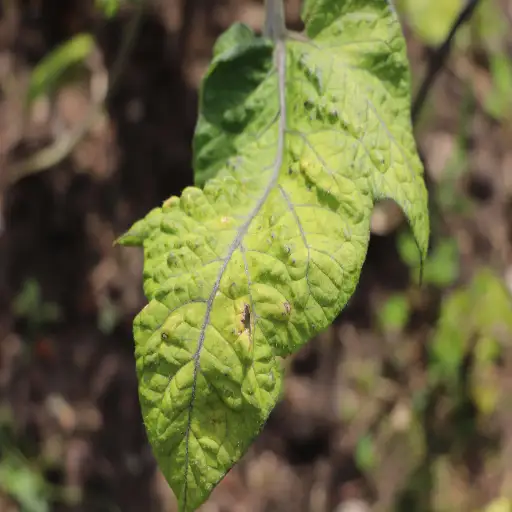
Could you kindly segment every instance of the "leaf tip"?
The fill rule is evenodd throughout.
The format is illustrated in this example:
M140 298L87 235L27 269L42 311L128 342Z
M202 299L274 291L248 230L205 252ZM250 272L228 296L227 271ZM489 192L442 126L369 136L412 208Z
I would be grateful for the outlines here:
M114 241L113 245L130 246L135 247L142 246L143 242L147 235L147 227L144 219L138 221L126 232L120 236Z

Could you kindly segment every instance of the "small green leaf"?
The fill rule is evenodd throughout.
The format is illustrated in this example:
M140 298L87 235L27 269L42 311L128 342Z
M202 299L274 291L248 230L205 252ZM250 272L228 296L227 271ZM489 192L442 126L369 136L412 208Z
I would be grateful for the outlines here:
M104 15L108 18L112 18L116 15L123 4L136 4L145 1L143 0L96 0L95 3L96 7L102 11Z
M486 416L491 415L498 407L502 393L502 386L500 386L499 375L494 361L491 360L481 359L482 351L486 351L493 348L497 351L501 352L501 348L493 339L484 337L478 340L476 350L476 357L470 372L468 381L468 388L473 401L481 415ZM494 345L494 347L483 347L481 345Z
M27 102L29 104L42 95L51 93L58 85L66 72L76 65L82 63L94 48L94 40L90 34L81 33L75 36L53 50L46 56L42 60L32 72L27 95Z
M368 472L375 468L376 464L376 451L374 442L370 434L360 437L356 445L355 454L355 461L357 466L360 471L364 472Z
M419 254L417 245L415 240L413 236L408 232L403 231L399 236L397 242L397 247L401 260L411 268L418 268L421 264L421 255Z
M471 294L474 305L474 309L472 313L473 323L478 329L480 335L485 333L493 336L497 336L501 339L506 339L512 332L512 300L510 295L502 280L490 269L484 267L474 277L469 290Z
M135 350L141 408L150 441L160 467L177 496L181 512L196 510L228 470L240 459L267 419L282 391L281 357L292 354L334 320L355 290L368 247L371 212L376 201L392 197L406 213L422 256L426 255L429 232L426 191L410 123L410 84L405 42L393 10L386 0L343 2L336 0L308 0L305 9L306 37L274 42L256 37L238 25L222 37L201 88L200 113L194 144L196 182L205 188L188 187L180 197L173 197L136 224L119 243L144 247L144 290L149 302L134 321Z
M445 239L439 241L427 258L423 266L423 283L430 284L440 287L445 287L454 283L459 275L459 253L456 241L451 239ZM398 239L398 250L401 258L410 268L417 268L421 265L421 261L415 239L407 232L403 232Z
M433 251L431 256L426 261L424 269L424 282L440 287L445 287L454 283L459 275L459 256L458 247L456 241L451 239L447 239L440 242Z
M385 331L395 332L403 330L409 318L410 312L410 305L407 297L403 294L395 294L387 299L380 309L378 315L380 324Z
M38 281L32 278L27 278L23 284L22 288L16 297L12 305L15 316L25 319L32 323L34 327L38 327L42 324L58 321L61 317L61 311L57 303L45 301Z
M490 55L490 67L493 83L493 87L485 99L484 106L488 113L497 119L504 119L510 114L512 105L511 97L512 95L512 67L509 56L504 52L497 52Z
M102 11L106 17L110 18L116 15L119 9L120 5L120 0L96 0L95 6Z
M500 279L491 271L484 268L479 271L468 286L455 290L443 300L437 328L429 347L431 358L430 372L435 378L450 382L456 381L459 376L459 370L464 359L468 354L470 343L474 341L474 366L477 372L490 366L500 355L502 341L509 338L512 333L512 304L509 294ZM478 387L478 379L476 379L474 387Z
M50 495L47 483L40 472L35 469L31 468L26 460L19 456L6 452L0 460L0 490L16 500L25 512L47 512L49 509L49 501Z
M466 290L458 290L443 301L438 327L429 346L431 362L428 369L435 380L454 382L458 380L460 367L467 352L471 327L468 321L471 311L471 300Z

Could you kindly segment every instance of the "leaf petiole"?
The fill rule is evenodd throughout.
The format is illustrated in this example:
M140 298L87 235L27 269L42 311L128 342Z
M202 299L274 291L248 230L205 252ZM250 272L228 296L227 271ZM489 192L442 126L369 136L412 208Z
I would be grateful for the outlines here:
M285 13L284 9L283 0L265 0L265 13L264 36L276 41L285 39L286 35Z

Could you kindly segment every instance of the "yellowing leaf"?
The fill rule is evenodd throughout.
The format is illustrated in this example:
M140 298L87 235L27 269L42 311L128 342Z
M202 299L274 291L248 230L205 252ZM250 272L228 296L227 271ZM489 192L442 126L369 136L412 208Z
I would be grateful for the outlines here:
M231 466L239 460L264 424L282 392L282 376L279 358L293 353L313 336L328 326L339 313L355 290L368 245L372 207L381 198L392 198L403 208L424 258L428 245L427 195L410 123L410 87L405 42L394 13L386 0L308 0L304 7L305 36L272 40L255 37L246 26L235 25L216 43L214 59L204 79L200 96L200 114L194 144L196 181L205 188L189 187L138 222L119 242L144 247L144 290L149 302L134 321L140 400L146 428L159 464L175 493L182 511L196 510Z

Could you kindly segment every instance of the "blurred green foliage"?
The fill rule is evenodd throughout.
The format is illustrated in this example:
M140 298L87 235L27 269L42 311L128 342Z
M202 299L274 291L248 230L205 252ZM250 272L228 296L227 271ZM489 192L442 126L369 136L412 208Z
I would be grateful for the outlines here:
M460 370L466 358L471 356L472 362L469 374L469 393L480 414L486 416L494 412L499 401L500 388L497 381L499 360L503 350L512 337L512 303L508 292L499 278L489 269L482 269L468 286L454 292L446 298L442 305L438 328L430 346L431 362L431 376L437 382L440 378L453 385L462 385L462 378Z
M441 287L449 286L455 282L459 274L459 257L457 245L453 239L446 238L438 241L426 260L423 265L423 283ZM401 259L412 269L419 268L421 264L419 252L415 242L413 238L409 232L404 231L399 235L398 242L398 249Z
M44 300L40 286L37 280L29 277L24 283L13 303L13 314L19 319L25 320L28 324L30 331L37 332L43 325L58 321L61 317L61 312L58 304Z
M115 16L119 10L120 4L120 0L96 0L95 4L97 8L103 12L105 16L109 18Z
M358 467L362 472L371 471L375 467L376 463L376 452L374 442L372 437L370 434L366 434L360 437L356 445L355 454L355 460Z
M96 8L100 10L108 19L116 15L123 4L134 4L142 2L144 0L96 0L95 3Z
M400 400L391 413L383 417L372 431L363 430L354 449L354 458L359 469L373 478L377 486L391 461L394 468L401 460L400 473L402 481L394 484L402 491L393 494L393 506L389 502L383 509L404 511L461 510L479 510L467 507L470 500L461 489L464 464L463 454L472 448L475 439L491 435L496 416L508 402L503 384L502 361L512 339L512 299L500 276L487 267L478 269L468 283L458 285L446 292L446 286L454 286L459 274L457 246L450 240L442 240L427 264L426 281L442 292L437 322L427 340L424 368L416 370L416 377L422 384L407 394L403 386L395 388ZM406 327L417 303L410 291L388 297L379 311L379 324L386 334L391 334L395 350L404 352L408 337ZM417 250L405 234L399 241L401 257L414 268L417 264ZM511 501L506 497L499 497L480 511L510 511ZM376 376L373 389L369 391L368 398L391 384L375 366ZM500 454L500 446L498 442L494 448L484 446L485 456L491 460ZM409 355L389 358L401 361L406 365L419 363Z
M464 0L397 0L398 7L405 16L409 24L419 38L427 45L436 46L440 44L446 36L457 16L461 8L464 4Z
M18 503L23 512L47 512L50 510L49 503L50 496L47 484L41 473L37 468L33 468L25 458L13 452L8 452L0 458L0 492L5 494Z
M32 71L26 96L27 107L31 105L34 101L42 96L51 96L64 84L82 76L86 59L93 51L95 44L94 36L87 33L79 33L57 46L44 57ZM110 18L116 15L123 4L137 4L143 0L95 0L96 7L105 17Z
M378 320L381 328L386 332L394 332L403 330L407 323L411 310L410 302L405 294L398 294L398 293L389 297L381 307L378 312Z
M498 120L508 119L512 113L512 63L506 43L510 28L504 4L495 1L487 0L479 3L470 21L458 29L455 38L455 52L467 52L472 49L480 49L486 54L489 64L489 72L491 80L491 87L483 99L483 107L488 115ZM432 47L439 46L447 36L459 13L466 3L464 0L397 0L397 7L403 19L410 27L417 38L425 44Z
M441 174L436 187L432 192L444 214L449 213L469 214L472 210L472 205L468 197L460 192L458 185L460 178L468 171L470 164L468 150L471 143L471 122L476 110L476 100L470 86L466 84L463 89L457 125L457 129L454 139L454 149Z
M507 53L501 51L490 55L490 69L492 80L492 88L488 95L486 96L484 106L489 115L498 120L508 118L512 110L512 61Z
M92 51L94 47L94 39L90 34L84 33L76 35L58 46L45 56L32 72L27 93L27 104L29 105L41 96L53 94L63 83L70 79L83 64L85 60Z

